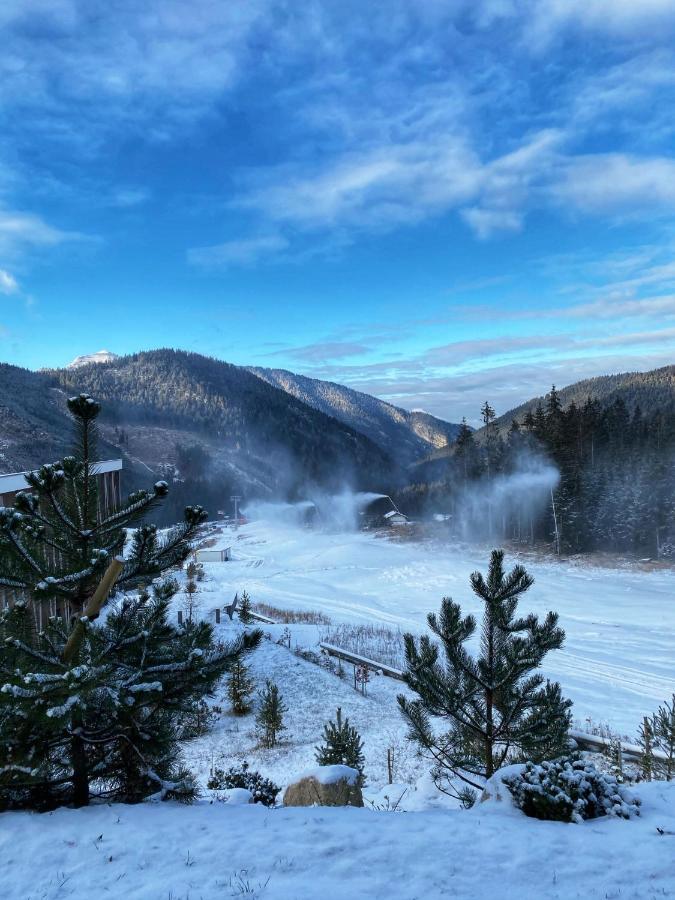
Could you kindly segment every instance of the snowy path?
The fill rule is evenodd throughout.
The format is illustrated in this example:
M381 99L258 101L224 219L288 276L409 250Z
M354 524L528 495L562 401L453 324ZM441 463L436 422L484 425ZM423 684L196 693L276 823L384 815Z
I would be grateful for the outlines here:
M335 621L378 621L403 630L422 631L428 611L437 610L442 596L450 595L467 611L481 612L469 588L468 576L474 569L486 570L487 557L476 552L414 543L394 543L371 534L355 533L327 534L270 523L257 522L242 528L234 542L234 560L224 565L209 564L210 589L226 598L245 587L255 600L287 608L322 610ZM641 719L675 691L675 573L668 571L648 572L588 568L575 563L529 562L525 564L536 580L525 601L525 608L542 615L549 609L557 610L568 637L563 651L550 655L545 673L561 681L565 693L575 701L575 718L610 723L614 728L633 736Z

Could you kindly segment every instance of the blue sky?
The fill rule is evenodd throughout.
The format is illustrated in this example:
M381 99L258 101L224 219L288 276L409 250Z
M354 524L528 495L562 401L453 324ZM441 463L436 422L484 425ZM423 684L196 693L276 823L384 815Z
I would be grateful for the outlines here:
M162 346L183 347L241 364L281 367L345 383L405 406L473 422L485 398L501 412L534 394L587 376L675 362L675 3L671 0L385 0L381 2L117 0L4 0L0 10L3 54L0 58L0 335L2 360L34 368L68 363L73 356L104 348L120 353Z

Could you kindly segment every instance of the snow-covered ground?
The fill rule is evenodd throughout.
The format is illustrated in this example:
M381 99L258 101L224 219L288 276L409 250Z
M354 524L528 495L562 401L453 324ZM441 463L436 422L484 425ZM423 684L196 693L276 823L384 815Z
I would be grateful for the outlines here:
M577 825L531 820L505 802L489 801L468 811L382 812L349 808L266 809L261 806L236 806L202 801L190 807L166 804L96 806L81 810L62 809L50 814L11 813L0 816L1 897L5 900L91 900L94 896L133 900L216 900L245 896L267 900L434 900L440 898L522 900L642 900L675 897L675 782L641 785L642 815L629 821L606 817Z
M455 805L434 789L428 774L431 765L418 757L414 747L406 739L406 729L396 703L396 694L405 689L400 682L376 676L369 683L366 696L355 690L349 676L342 680L332 673L271 641L262 645L247 661L251 675L259 688L268 677L276 683L288 708L284 718L286 730L280 734L280 744L272 749L261 749L255 730L255 697L252 712L239 718L230 713L224 683L216 694L214 702L224 711L207 734L186 744L184 750L185 762L205 786L212 768L226 768L245 761L283 788L300 773L315 766L315 747L322 741L324 724L334 717L338 706L359 732L364 742L365 772L368 784L365 792L366 798L376 803L381 802L381 790L392 795L392 803L402 797L401 807L408 810ZM291 626L294 647L296 639L301 645L313 643L316 638L316 630L308 626ZM387 749L394 750L394 777L398 785L387 792ZM223 637L232 636L229 624L220 631ZM278 627L269 629L274 638L284 630Z
M262 626L269 637L246 661L259 688L268 677L277 683L288 708L279 746L263 750L255 733L255 708L243 718L231 715L223 681L211 703L221 708L211 731L184 746L185 760L204 786L213 767L226 768L244 760L282 787L315 764L315 746L321 742L323 727L339 705L364 738L366 809L292 809L229 805L207 788L195 805L159 804L96 806L47 814L7 813L0 816L1 900L89 900L93 895L136 900L209 900L245 896L283 900L367 900L433 900L437 898L532 900L675 898L675 783L639 784L642 816L628 821L607 818L576 825L530 820L506 802L489 801L463 811L433 786L428 764L407 740L395 696L406 689L400 682L374 675L364 696L354 689L349 668L343 677L295 651L316 648L326 626L292 624L290 648L279 643L284 625ZM486 568L487 553L439 545L391 541L375 534L308 531L275 521L259 522L217 536L217 543L234 547L231 562L204 564L206 578L199 583L200 615L213 621L213 613L245 588L254 600L285 609L320 611L337 623L384 623L396 629L422 631L427 611L437 609L442 595L452 595L468 611L480 612L467 582L470 571ZM634 736L640 717L654 709L675 690L675 617L673 572L594 569L576 563L526 562L537 582L523 602L523 611L557 609L568 635L566 650L550 655L547 670L575 702L575 713ZM216 637L227 641L244 626L223 616ZM394 785L387 784L387 749L394 749Z
M235 591L247 590L254 601L263 601L282 608L322 611L336 622L381 622L403 630L422 631L428 611L436 611L444 594L454 597L466 612L480 613L479 604L469 588L469 573L487 568L487 553L435 543L395 542L371 533L327 533L289 526L280 520L252 522L235 533L227 530L221 540L233 545L233 561L204 565L209 579L203 586L204 611L230 600ZM526 566L536 581L522 602L521 610L540 614L556 609L567 635L565 648L548 656L544 673L561 682L564 693L574 701L574 717L582 722L587 717L633 737L643 716L650 713L675 691L675 572L668 570L649 572L632 569L593 568L578 562L527 562ZM507 566L517 561L507 556Z

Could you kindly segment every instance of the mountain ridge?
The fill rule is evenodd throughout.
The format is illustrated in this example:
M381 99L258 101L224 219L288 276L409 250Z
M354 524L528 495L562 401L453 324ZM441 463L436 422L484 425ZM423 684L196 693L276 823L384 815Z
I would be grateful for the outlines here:
M367 394L337 383L296 374L284 369L271 369L250 366L249 370L265 381L366 435L384 449L395 443L397 457L403 464L407 465L427 455L431 448L439 449L454 441L459 431L459 425L445 421L419 410L409 411Z

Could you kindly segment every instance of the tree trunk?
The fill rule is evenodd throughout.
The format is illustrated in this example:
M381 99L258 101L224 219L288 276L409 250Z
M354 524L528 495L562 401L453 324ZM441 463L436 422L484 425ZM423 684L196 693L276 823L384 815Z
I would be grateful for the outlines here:
M493 763L493 711L494 693L491 688L485 691L486 711L485 754L485 762L486 778L490 778L494 774ZM489 678L493 680L494 674L494 624L490 619L488 633L488 664ZM487 613L491 616L491 611Z
M85 744L80 735L81 720L79 716L73 720L73 732L70 748L70 759L73 772L72 780L73 788L73 804L76 808L88 805L89 799L89 784Z

